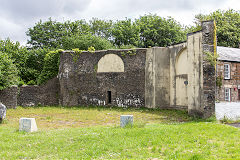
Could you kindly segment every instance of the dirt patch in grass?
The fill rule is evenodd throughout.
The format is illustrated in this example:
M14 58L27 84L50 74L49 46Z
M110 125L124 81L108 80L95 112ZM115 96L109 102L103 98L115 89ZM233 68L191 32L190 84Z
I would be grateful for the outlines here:
M119 125L120 115L129 114L134 115L134 123L142 124L153 123L169 123L184 122L189 121L192 119L188 116L186 111L166 110L151 109L139 108L138 109L134 108L128 108L128 109L113 107L107 107L109 108L103 107L29 107L25 108L21 107L17 107L17 109L11 109L7 110L7 118L4 125L15 127L18 127L19 119L22 117L36 118L37 124L39 129L45 129L68 128L87 127L91 126L102 125Z

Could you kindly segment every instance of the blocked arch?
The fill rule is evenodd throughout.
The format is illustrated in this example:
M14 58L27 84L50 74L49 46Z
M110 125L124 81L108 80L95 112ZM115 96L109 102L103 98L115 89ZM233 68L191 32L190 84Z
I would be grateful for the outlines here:
M187 67L186 68L183 66L187 66L187 51L187 50L185 46L184 48L180 50L176 57L176 64L175 62L176 68L176 73L177 75L182 74L187 74Z
M176 58L176 65L175 63L176 71L176 105L179 106L188 106L188 90L187 86L188 82L188 63L187 58L188 60L187 53L187 49L185 48L183 48L178 54Z
M123 61L118 55L114 54L106 54L108 55L104 55L99 61L97 67L98 65L97 70L98 73L105 72L124 72L124 63Z

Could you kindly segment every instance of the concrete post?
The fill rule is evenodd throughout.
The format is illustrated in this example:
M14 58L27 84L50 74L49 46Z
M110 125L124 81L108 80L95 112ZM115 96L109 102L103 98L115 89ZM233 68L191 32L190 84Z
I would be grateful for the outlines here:
M121 115L120 120L120 126L123 127L127 126L128 125L132 126L133 124L133 115Z
M19 125L19 131L34 132L38 130L36 123L35 118L20 118Z

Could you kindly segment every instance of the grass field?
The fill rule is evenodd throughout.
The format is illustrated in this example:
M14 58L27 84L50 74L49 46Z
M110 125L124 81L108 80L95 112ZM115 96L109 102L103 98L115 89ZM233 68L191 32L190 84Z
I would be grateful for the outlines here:
M0 124L0 159L193 159L240 159L240 129L214 122L197 121L187 116L185 112L181 111L134 109L106 108L98 108L94 107L88 108L81 107L77 108L44 107L30 108L23 108L19 107L15 110L8 109L7 114L7 120ZM18 132L18 122L20 117L32 117L36 118L39 131L34 133ZM119 119L121 114L134 114L134 125L132 128L119 128Z

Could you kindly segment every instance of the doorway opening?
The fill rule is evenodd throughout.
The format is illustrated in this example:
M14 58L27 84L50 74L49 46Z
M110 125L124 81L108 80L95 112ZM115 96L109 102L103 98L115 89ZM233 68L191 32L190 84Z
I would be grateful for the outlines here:
M107 91L107 100L108 104L111 104L112 102L112 98L111 91Z
M240 89L238 89L238 99L240 102Z

